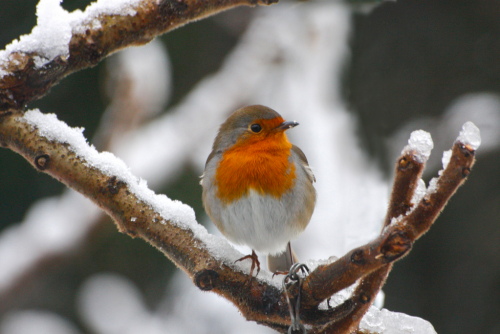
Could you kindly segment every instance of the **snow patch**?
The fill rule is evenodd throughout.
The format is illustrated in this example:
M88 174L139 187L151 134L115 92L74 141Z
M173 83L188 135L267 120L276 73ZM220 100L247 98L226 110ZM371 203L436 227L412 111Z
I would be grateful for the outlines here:
M431 334L436 332L432 325L427 321L420 318L410 316L402 313L392 312L385 309L380 310L371 306L369 310L363 317L360 324L360 329L363 330L375 333L394 334L408 333L415 334Z
M57 57L69 57L69 43L74 32L80 33L84 32L87 24L93 29L101 28L101 23L95 18L102 14L127 16L126 15L134 16L136 12L133 7L140 2L137 0L100 0L89 5L83 13L80 9L70 13L60 6L62 0L40 0L36 8L37 24L30 34L23 35L17 40L6 46L5 50L0 51L0 79L9 73L3 69L10 60L11 54L17 52L38 54L35 58L35 66L38 68L43 66Z
M439 178L435 177L430 180L429 185L427 189L427 194L430 194L436 192L437 188L437 185Z
M81 333L71 321L57 314L48 311L28 310L19 310L15 311L10 311L3 316L0 325L0 333L5 334L35 333L40 334L79 334Z
M203 246L216 258L228 263L232 263L235 268L243 272L250 272L250 261L234 262L243 256L242 254L229 244L226 239L208 233L205 227L197 223L193 208L177 200L173 200L162 194L156 194L148 188L147 181L134 176L124 162L109 152L98 152L94 146L89 146L83 135L83 128L71 128L63 122L58 120L56 114L42 114L38 109L27 111L22 119L27 123L36 128L40 135L50 140L69 144L70 149L88 166L95 168L109 176L113 176L127 184L130 191L164 218L182 228L191 230ZM264 279L279 287L280 282L272 279L270 272L261 272L258 279ZM133 217L132 221L137 218Z
M415 159L420 163L425 163L429 157L432 150L434 146L432 139L429 133L425 131L421 130L417 130L412 132L408 141L408 145L403 149L401 153L405 154L412 151L415 152L414 155Z
M36 8L37 24L33 29L31 33L20 37L19 40L14 40L11 44L7 45L5 50L0 51L0 77L2 77L8 73L1 69L5 63L9 61L9 57L13 52L37 53L38 57L34 58L36 67L41 67L58 56L68 56L69 52L69 44L72 34L70 24L71 18L68 12L63 9L60 4L63 0L40 0Z
M464 124L456 140L456 141L472 147L475 151L480 146L481 142L480 130L473 123L469 121Z
M419 179L417 183L417 186L414 192L411 202L415 207L420 201L426 193L426 187L425 182L421 179Z
M444 171L447 167L450 161L452 155L452 151L451 149L447 151L445 151L443 152L442 163L443 169Z

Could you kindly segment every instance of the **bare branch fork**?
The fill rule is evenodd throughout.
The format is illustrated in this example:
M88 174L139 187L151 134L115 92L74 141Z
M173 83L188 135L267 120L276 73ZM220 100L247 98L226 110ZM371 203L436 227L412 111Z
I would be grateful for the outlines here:
M34 54L19 53L11 54L8 63L1 65L8 73L0 82L0 144L22 155L37 169L50 175L89 198L113 218L121 232L145 239L161 251L189 276L200 289L217 293L235 304L246 318L283 332L287 331L291 321L284 292L271 281L256 279L248 283L248 274L240 271L232 259L219 255L212 246L222 241L211 236L192 219L167 219L164 212L138 192L133 176L127 179L113 170L98 167L92 162L93 156L82 154L73 142L51 137L48 129L24 115L24 105L46 93L50 87L71 72L94 64L110 53L128 45L145 43L156 35L194 19L240 4L267 4L275 1L230 0L222 1L146 1L137 8L138 17L100 16L101 29L87 29L83 35L75 34L71 40L69 58L57 57L42 68L35 67ZM405 151L397 162L393 189L383 230L378 238L349 252L337 261L316 267L305 280L302 288L301 321L309 327L309 333L350 333L357 330L359 323L383 284L394 262L409 252L415 240L428 230L454 192L464 181L474 162L474 148L466 142L458 141L453 146L450 161L438 179L434 191L430 191L413 204L415 191L425 164L415 151ZM359 281L351 297L334 308L322 307L321 303L337 292ZM65 126L62 122L54 121L61 129Z

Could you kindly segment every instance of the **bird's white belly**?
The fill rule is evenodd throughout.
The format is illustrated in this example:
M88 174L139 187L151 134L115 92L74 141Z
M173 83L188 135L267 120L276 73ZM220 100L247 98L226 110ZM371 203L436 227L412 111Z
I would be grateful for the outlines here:
M238 200L228 204L226 208L220 212L223 233L228 239L237 244L243 244L247 245L257 252L268 254L277 254L283 252L288 242L298 236L303 231L299 224L294 224L299 208L295 207L288 202L287 196L277 199L268 195L261 195L251 189L248 196L244 196Z

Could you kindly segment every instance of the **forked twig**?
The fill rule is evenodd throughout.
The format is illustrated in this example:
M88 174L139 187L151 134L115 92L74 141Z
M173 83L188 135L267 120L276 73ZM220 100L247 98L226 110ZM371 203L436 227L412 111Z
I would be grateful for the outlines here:
M348 315L321 328L318 332L333 333L350 333L356 330L362 318L385 282L386 278L392 267L393 262L405 256L410 250L415 240L427 232L448 201L457 189L465 180L474 162L475 149L470 145L457 141L453 146L451 159L447 167L438 179L435 191L428 192L418 203L415 208L411 201L423 170L424 165L413 152L406 152L400 157L396 166L395 178L389 206L382 233L377 239L366 245L353 250L334 263L320 267L311 273L304 283L303 288L304 297L303 302L304 307L313 307L335 293L353 284L362 278L351 297L343 304L345 309L348 305L351 309Z

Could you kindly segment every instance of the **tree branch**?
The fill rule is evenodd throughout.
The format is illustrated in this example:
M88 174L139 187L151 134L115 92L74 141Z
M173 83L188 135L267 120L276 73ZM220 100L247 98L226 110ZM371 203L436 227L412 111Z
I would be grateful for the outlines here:
M330 296L339 291L353 284L356 280L378 268L384 265L384 260L376 254L372 252L376 244L380 244L384 240L383 233L378 239L367 245L353 250L337 261L342 261L344 265L340 268L330 265L319 268L308 277L304 283L304 290L308 292L308 289L316 290L319 288L322 293L310 294L313 298L310 300L304 298L303 303L307 305L317 305ZM389 225L392 219L405 214L412 206L411 201L419 179L423 171L425 164L416 160L411 150L400 157L396 166L395 178L390 200L388 211L384 223L384 229ZM353 267L363 267L363 272L352 271ZM334 284L330 277L337 277ZM370 259L365 258L368 255Z
M0 73L5 73L0 83L0 110L21 109L28 103L45 95L49 89L67 75L79 70L93 66L112 53L129 46L146 44L157 36L181 26L185 24L234 7L244 5L269 5L279 0L167 0L142 0L130 8L136 15L105 14L94 14L88 7L82 18L77 22L72 23L72 35L69 45L69 52L65 54L60 54L40 67L36 65L36 60L46 56L36 50L14 51L4 55L0 61Z
M453 148L452 160L439 179L436 191L423 197L415 209L405 216L402 220L387 227L377 239L366 245L355 249L351 251L334 263L320 267L310 274L304 283L305 296L302 302L307 305L316 305L333 294L351 285L359 278L405 255L411 249L412 243L428 230L455 191L463 182L474 162L474 149L457 141ZM410 205L408 199L412 197L416 183L423 169L423 164L418 162L410 152L399 159L395 182L386 220L386 224L406 207ZM358 266L362 266L363 272L352 269ZM344 264L340 267L336 265L337 261ZM410 187L404 190L403 185ZM333 285L331 277L335 277ZM311 299L306 298L311 295ZM310 289L311 293L307 294Z
M424 167L424 163L415 158L414 152L408 152L399 158L396 168L396 175L390 204L381 236L374 241L350 252L336 262L319 268L309 275L304 283L304 296L313 298L308 299L304 298L304 305L317 305L326 297L351 285L358 279L362 278L351 297L343 304L353 308L349 314L338 321L330 323L319 331L323 333L351 333L357 329L361 320L385 282L387 276L392 268L393 262L405 256L410 250L415 240L428 230L453 194L464 181L474 163L474 156L475 150L469 145L458 141L454 144L450 162L437 181L437 188L433 191L428 192L420 201L415 209L410 211L413 205L411 201ZM395 219L400 216L405 218ZM312 293L308 293L311 288Z

